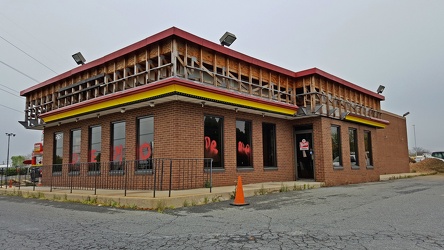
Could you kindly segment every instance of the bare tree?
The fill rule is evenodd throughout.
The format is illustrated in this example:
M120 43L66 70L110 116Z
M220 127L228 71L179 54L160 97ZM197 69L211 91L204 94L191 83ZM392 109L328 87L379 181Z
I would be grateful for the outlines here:
M431 151L421 147L413 147L410 151L409 149L409 153L411 156L418 155L429 154L430 152Z

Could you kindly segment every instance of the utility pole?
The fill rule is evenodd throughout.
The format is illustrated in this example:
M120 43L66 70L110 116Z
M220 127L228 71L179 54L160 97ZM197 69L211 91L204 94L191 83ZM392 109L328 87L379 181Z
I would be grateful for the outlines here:
M15 134L13 133L4 133L8 136L8 140L7 155L7 163L6 168L5 183L6 181L5 189L7 189L8 184L7 182L7 178L8 180L7 176L9 165L9 155L10 141L10 137L13 136L14 138Z
M415 156L417 156L417 149L416 140L416 136L415 125L412 125L414 130L414 137L415 151Z

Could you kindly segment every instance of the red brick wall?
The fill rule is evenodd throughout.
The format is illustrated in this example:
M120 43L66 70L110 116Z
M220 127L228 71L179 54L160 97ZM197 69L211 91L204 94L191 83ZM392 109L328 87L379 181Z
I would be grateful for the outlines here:
M409 163L407 132L406 121L404 117L387 112L382 112L382 119L390 121L390 124L385 127L387 128L377 130L376 136L374 142L375 147L374 150L377 153L379 162L381 165L380 174L407 173L410 172Z
M146 107L134 110L128 110L124 113L117 113L71 123L45 129L44 145L45 149L44 165L51 165L53 157L53 137L55 132L64 132L63 164L69 163L69 139L71 130L80 128L82 137L81 148L81 162L88 162L88 131L90 126L97 125L102 125L102 154L101 158L103 162L110 160L111 122L126 121L126 160L135 160L136 154L136 117L154 115L154 138L153 157L158 158L204 158L203 127L205 114L219 116L224 118L223 128L224 132L223 138L224 142L224 171L214 171L213 178L214 186L233 185L239 175L243 177L244 184L268 181L287 181L294 180L293 132L290 124L285 120L239 112L196 104L180 102L170 102L157 105L153 108ZM236 119L240 119L252 121L252 134L253 168L239 170L236 166ZM277 159L278 168L274 169L264 169L262 153L262 122L276 123ZM51 174L51 169L44 170L44 175Z
M379 169L381 165L376 155L374 153L374 161L373 168L368 168L365 161L364 138L364 130L370 131L373 139L375 136L375 128L354 123L326 118L320 118L319 117L322 129L317 131L314 136L317 137L322 136L322 140L316 140L321 146L322 153L320 157L318 154L315 160L318 168L316 180L323 182L329 186L375 181L379 180ZM331 133L331 125L336 125L340 127L342 163L342 167L338 168L333 168ZM358 164L352 168L350 160L349 128L353 128L357 130L358 142ZM373 142L373 147L375 146Z
M158 158L204 158L204 115L211 115L223 117L224 169L213 172L213 186L234 185L238 176L242 176L243 183L291 181L296 179L295 160L294 126L301 125L312 125L313 129L314 167L316 181L324 182L328 185L338 185L379 180L379 174L390 173L408 172L408 155L405 120L401 117L385 113L383 119L390 120L390 125L385 129L377 129L368 126L322 117L288 120L240 112L197 104L175 101L166 103L158 104L154 107L145 107L133 110L128 110L124 113L117 113L48 128L44 132L44 165L51 165L53 156L53 133L58 132L64 132L64 163L69 163L69 149L70 131L81 127L81 162L88 162L88 135L89 127L95 125L102 125L102 162L110 161L111 122L126 121L126 160L135 160L136 154L137 131L136 118L144 116L154 116L154 138L153 157ZM253 166L249 169L237 169L236 164L236 119L252 121L252 142ZM277 168L269 169L264 169L262 151L262 122L272 123L276 125L277 156ZM334 169L332 164L331 139L330 129L332 125L339 125L341 129L343 164L343 169ZM350 155L348 128L356 128L358 132L359 169L352 169L348 156ZM372 132L373 168L366 168L364 146L364 129ZM48 179L51 169L43 169L43 180Z

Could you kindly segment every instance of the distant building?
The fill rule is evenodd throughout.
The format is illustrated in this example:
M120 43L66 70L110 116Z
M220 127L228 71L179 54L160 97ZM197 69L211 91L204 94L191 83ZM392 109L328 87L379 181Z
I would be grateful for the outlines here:
M332 185L377 181L380 174L409 172L406 123L404 117L381 110L382 95L359 86L316 68L295 72L240 53L173 27L96 60L83 65L22 91L21 95L26 97L26 116L22 123L26 128L44 130L43 179L45 183L58 176L92 176L104 179L112 175L127 174L137 183L141 183L141 176L152 175L156 159L212 158L212 182L214 186L233 185L238 175L243 176L243 183L274 182L310 179ZM171 166L173 188L180 188L180 180L208 171L208 167L201 163L197 174L175 171L182 166ZM205 182L199 179L197 187Z

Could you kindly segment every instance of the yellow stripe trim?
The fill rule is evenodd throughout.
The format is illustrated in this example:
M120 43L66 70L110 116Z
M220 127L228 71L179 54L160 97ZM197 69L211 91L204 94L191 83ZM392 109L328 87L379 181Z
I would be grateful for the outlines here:
M288 115L292 115L295 113L295 109L280 107L275 106L263 103L256 102L231 96L227 96L225 95L192 88L180 85L176 85L176 91L182 93L201 97L210 99L239 105L249 107L253 107L257 109L269 111Z
M380 128L385 128L386 125L383 123L366 119L361 118L353 116L346 116L345 119L346 120L355 122L372 126Z
M158 96L170 93L177 92L223 102L245 106L267 111L289 115L293 115L296 109L287 108L270 105L264 103L260 103L235 97L225 95L188 87L177 84L171 84L163 87L122 97L116 96L114 99L82 107L57 114L51 115L42 119L47 123L54 121L87 113L98 111L109 108Z

